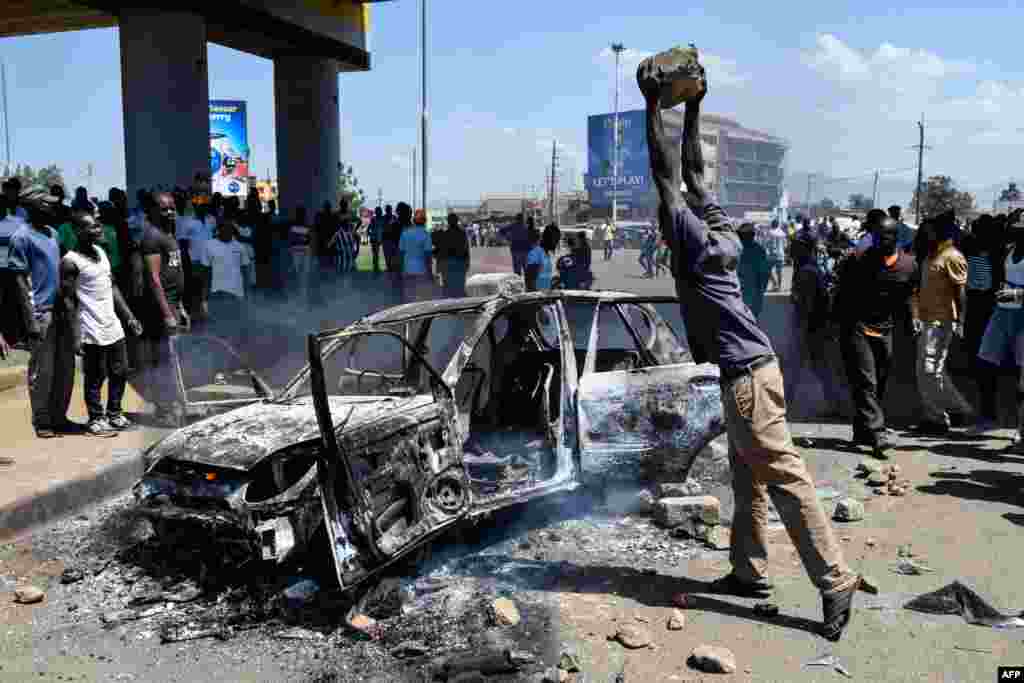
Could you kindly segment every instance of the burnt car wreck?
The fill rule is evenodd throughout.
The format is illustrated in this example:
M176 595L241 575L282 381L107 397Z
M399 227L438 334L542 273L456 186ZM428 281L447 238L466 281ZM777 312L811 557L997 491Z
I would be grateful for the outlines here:
M495 295L405 304L370 315L343 329L308 336L308 364L281 392L178 430L149 449L150 468L134 490L138 509L152 520L159 535L214 542L239 563L254 560L283 563L325 537L341 588L349 588L422 547L456 523L480 518L500 508L577 488L590 482L637 481L648 463L667 462L684 474L701 448L723 432L718 367L691 360L676 299L609 292L573 291L522 293L504 287Z

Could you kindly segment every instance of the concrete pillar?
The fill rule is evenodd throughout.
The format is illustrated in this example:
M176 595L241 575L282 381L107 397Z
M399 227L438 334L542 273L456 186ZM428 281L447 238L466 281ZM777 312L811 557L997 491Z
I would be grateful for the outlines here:
M210 173L209 110L206 25L202 17L189 13L126 9L120 15L120 35L127 187L130 204L134 204L135 191L140 188L190 186L197 172Z
M338 65L335 60L300 57L279 57L274 59L274 84L279 208L292 216L297 206L305 207L310 220L325 200L336 206L340 139Z

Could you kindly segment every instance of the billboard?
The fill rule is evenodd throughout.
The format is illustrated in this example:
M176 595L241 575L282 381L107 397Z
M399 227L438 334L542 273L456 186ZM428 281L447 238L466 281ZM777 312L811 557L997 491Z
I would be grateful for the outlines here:
M247 130L246 102L234 100L210 100L210 138L211 192L226 195L236 195L247 196L249 189L250 150L248 145Z
M619 113L619 150L618 169L613 169L615 161L614 128L615 114L591 115L588 119L588 169L586 183L593 206L611 206L612 197L616 192L620 205L628 205L632 203L645 203L651 187L645 113L642 109ZM615 188L617 175L617 191Z

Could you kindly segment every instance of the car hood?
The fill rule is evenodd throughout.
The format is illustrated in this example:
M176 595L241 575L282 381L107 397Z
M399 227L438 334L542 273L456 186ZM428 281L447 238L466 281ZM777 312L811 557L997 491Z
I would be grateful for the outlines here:
M175 460L243 471L247 471L269 455L300 443L316 440L321 437L312 398L304 397L285 403L266 402L254 404L212 417L172 433L153 447L148 456L149 463L168 456ZM331 411L336 430L344 424L346 433L372 424L376 433L386 435L388 423L395 422L397 429L408 422L409 412L417 412L435 403L430 395L405 398L387 397L329 397Z

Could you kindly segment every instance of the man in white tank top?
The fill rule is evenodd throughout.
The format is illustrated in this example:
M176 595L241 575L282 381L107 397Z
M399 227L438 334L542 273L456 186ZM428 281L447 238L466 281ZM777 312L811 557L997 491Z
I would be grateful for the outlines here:
M130 428L132 424L121 411L127 376L127 350L122 318L135 336L141 334L141 325L129 309L113 280L109 260L98 243L103 237L103 227L89 213L77 212L71 219L78 241L77 246L63 257L61 264L61 295L72 320L73 344L76 353L83 357L84 393L89 416L87 433L96 436L114 436L116 431ZM109 376L108 399L105 408L101 399L101 388Z

